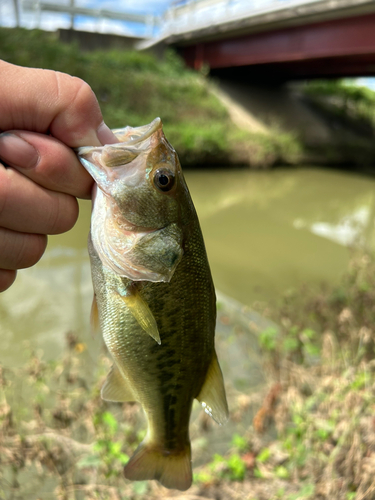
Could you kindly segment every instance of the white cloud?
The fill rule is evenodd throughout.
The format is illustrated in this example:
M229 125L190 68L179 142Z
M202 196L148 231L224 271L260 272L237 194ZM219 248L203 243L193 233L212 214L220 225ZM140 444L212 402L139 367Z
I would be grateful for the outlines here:
M39 17L37 13L22 13L21 18L21 25L26 28L31 29L39 28L48 31L54 31L60 28L69 28L70 24L70 20L69 16L65 14L55 13L42 12Z
M113 21L106 19L83 18L75 21L75 28L79 30L85 31L89 31L101 33L109 33L123 35L132 35L135 33L124 22L118 21Z
M91 8L111 10L116 12L129 12L143 14L160 15L170 4L172 0L137 0L136 4L133 0L87 0L75 0L76 6ZM148 28L144 25L127 22L89 17L77 16L75 25L77 29L119 34L129 34L141 36L146 36ZM21 26L31 29L38 27L45 30L53 31L59 28L69 28L70 24L70 18L68 14L48 12L42 12L21 10L20 22ZM13 0L0 0L0 26L14 27L16 23ZM65 5L69 5L70 0L52 0L54 4Z
M160 14L168 7L172 0L137 0L136 4L133 0L123 0L119 3L118 0L76 0L76 5L86 6L96 8L110 9L111 10L125 12Z

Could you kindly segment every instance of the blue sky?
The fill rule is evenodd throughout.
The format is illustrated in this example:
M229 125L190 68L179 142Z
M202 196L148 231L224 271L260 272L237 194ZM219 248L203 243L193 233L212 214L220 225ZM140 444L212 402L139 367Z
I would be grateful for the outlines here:
M173 0L74 0L77 6L102 9L113 11L129 12L154 15L161 15L171 4ZM88 31L94 31L142 36L148 36L146 25L111 20L77 16L75 20L75 28ZM27 12L23 11L21 14L21 25L27 28L39 28L53 31L59 28L70 28L70 17L64 14L47 12L43 12L39 20L36 12ZM6 26L10 27L15 26L14 4L14 0L0 0L0 26ZM372 88L375 92L375 78L360 78L355 80L358 85L363 85ZM70 4L70 0L44 0L64 5ZM271 0L256 0L257 6L269 4ZM237 0L236 4L246 3L250 0ZM300 0L302 4L308 0ZM18 0L20 4L22 0ZM180 0L182 4L184 0Z
M172 3L187 3L193 0L97 0L74 0L76 5L82 7L104 9L112 11L130 12L157 15L161 15ZM75 28L84 30L124 34L134 34L140 36L149 35L144 25L119 21L86 17L76 18ZM28 28L39 28L47 30L53 30L70 27L70 17L66 14L61 13L43 12L39 18L37 12L23 11L21 15L21 25ZM319 0L233 0L230 4L232 8L248 8L258 10L265 7L272 6L277 8L286 3L297 3L313 2ZM0 26L15 26L15 21L13 0L0 0ZM228 7L228 2L219 0L216 5L206 5L200 13L204 18L207 12L221 12ZM54 4L69 5L70 0L43 0ZM21 6L23 0L17 0ZM39 1L34 0L35 4Z
M75 0L76 6L104 9L113 11L130 12L144 14L159 15L163 13L171 3L171 0L127 0ZM142 36L146 33L146 29L144 25L104 19L100 19L80 16L75 19L75 28L90 31L110 32L122 34L130 34ZM46 30L55 30L59 28L68 28L70 24L70 16L60 13L42 12L39 20L36 12L31 12L21 11L21 25L28 28L32 28L39 27ZM0 25L5 26L15 26L15 20L13 0L0 0ZM49 2L61 4L69 4L69 0L49 0Z

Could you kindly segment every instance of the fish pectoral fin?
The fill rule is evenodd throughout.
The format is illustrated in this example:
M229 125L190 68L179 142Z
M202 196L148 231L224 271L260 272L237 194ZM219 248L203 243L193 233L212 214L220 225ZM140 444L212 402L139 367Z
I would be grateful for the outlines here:
M213 357L208 370L205 381L200 393L196 398L202 405L206 413L207 413L220 425L224 424L227 420L229 415L222 373L217 358L216 352L214 352Z
M90 321L92 333L94 334L98 332L100 328L99 323L99 319L98 308L97 304L96 295L94 294L91 310L90 317Z
M136 401L136 398L131 390L128 385L127 382L120 372L116 365L113 365L107 377L101 390L101 395L102 399L106 401L117 402L123 402Z
M138 292L135 292L121 297L125 303L129 310L133 315L143 330L149 335L160 345L161 341L156 321L149 307Z

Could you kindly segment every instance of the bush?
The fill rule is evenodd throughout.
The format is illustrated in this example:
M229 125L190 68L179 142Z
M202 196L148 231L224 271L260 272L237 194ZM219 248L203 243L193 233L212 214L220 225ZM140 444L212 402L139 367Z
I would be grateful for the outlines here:
M171 50L167 51L162 61L148 53L116 50L82 53L76 44L61 44L55 34L38 30L0 28L0 59L19 65L52 69L71 74L88 82L98 98L106 123L112 128L120 128L126 125L139 126L151 122L157 115L162 118L167 136L178 152L183 164L226 163L246 163L256 166L271 165L279 161L294 161L296 150L290 143L297 142L285 134L277 134L273 137L241 131L233 125L225 107L211 91L208 81L201 75L185 67L184 62Z

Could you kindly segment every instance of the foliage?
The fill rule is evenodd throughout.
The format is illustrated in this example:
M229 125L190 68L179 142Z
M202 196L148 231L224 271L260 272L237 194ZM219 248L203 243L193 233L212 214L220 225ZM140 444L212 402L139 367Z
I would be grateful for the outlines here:
M285 396L281 398L276 414L273 406L269 413L275 420L279 439L278 444L286 454L282 464L283 469L273 469L272 475L283 475L309 481L302 496L291 496L286 498L365 498L365 493L374 487L373 470L369 464L373 445L366 436L372 433L373 419L375 376L373 365L375 355L374 332L375 306L375 264L372 256L361 254L353 257L349 269L338 287L323 286L320 290L305 289L288 292L272 316L281 325L279 329L268 329L260 334L260 342L269 361L267 365L283 384ZM263 450L257 457L257 464L266 455L270 468L276 461Z
M232 481L243 480L245 475L246 470L246 466L240 455L236 453L232 453L227 457L222 456L218 454L215 454L209 466L211 473L211 477L220 477L224 479L226 478ZM202 480L202 477L199 478Z
M119 500L135 498L148 492L149 484L144 482L124 485L122 469L142 437L139 431L142 419L135 423L137 408L133 405L112 405L104 403L95 384L92 391L88 391L86 382L82 377L87 362L85 350L73 335L68 334L69 349L62 358L47 363L31 352L28 363L22 368L16 370L0 367L0 484L5 486L3 498L27 498L43 484L47 482L57 499L77 498L76 494L84 494L86 498L115 498ZM109 368L107 359L103 357L95 374L100 380ZM22 479L29 476L28 482Z
M351 80L344 80L312 80L305 84L304 91L310 96L319 102L325 102L332 110L335 109L343 116L351 116L367 123L373 128L375 128L375 92L367 87L355 85Z
M125 465L129 459L128 455L122 452L122 442L114 440L118 429L118 423L114 415L108 411L101 413L97 413L94 418L94 424L97 431L97 438L93 445L94 454L86 458L85 464L93 460L95 461L95 465L99 466L101 464L105 465L107 469L104 476L108 477L112 475L120 475L122 470L117 467L118 464ZM82 460L79 465L82 467Z
M269 305L264 313L273 318L280 327L263 331L260 336L270 387L255 394L242 393L232 399L230 424L234 430L228 449L208 456L203 465L194 468L194 482L190 495L205 498L249 499L258 500L347 500L371 498L375 487L375 459L374 418L375 396L374 342L375 294L375 260L367 254L354 257L340 286L287 292L273 313ZM33 352L28 353L28 362L21 368L0 367L0 495L3 500L32 498L47 485L57 500L75 498L115 500L162 498L165 490L153 482L125 482L122 473L123 466L143 438L145 426L138 404L112 404L101 401L99 391L111 362L103 355L95 369L85 347L73 333L67 335L67 348L60 358L48 363ZM203 413L192 425L193 449L198 440L205 441L212 430ZM251 397L256 402L258 410L251 426L246 419ZM84 374L89 365L90 375Z
M56 38L55 34L34 30L0 28L0 58L19 65L53 69L76 76L88 82L97 96L106 122L112 128L120 128L128 124L134 126L144 125L160 115L163 121L166 135L178 152L183 165L243 163L255 166L268 166L278 162L295 162L299 153L298 143L292 135L276 133L271 136L242 131L233 125L225 108L210 90L210 84L202 75L186 68L180 58L173 51L167 51L164 58L160 60L148 53L116 50L82 53L76 44L62 44Z
M314 500L342 500L360 498L371 498L375 487L375 442L373 437L375 397L375 372L374 368L375 350L375 261L370 255L356 255L352 260L349 268L340 285L335 287L323 286L320 290L304 289L287 292L278 306L272 313L269 304L264 312L279 324L278 328L268 328L258 335L266 362L266 371L273 374L272 380L278 382L271 387L253 421L253 425L243 435L235 434L232 439L232 449L225 455L215 455L210 464L196 473L196 482L207 487L220 478L244 482L242 491L251 491L251 498L261 499ZM267 427L275 428L277 437L271 438ZM231 469L230 464L240 464L244 468ZM240 414L234 408L234 419Z

